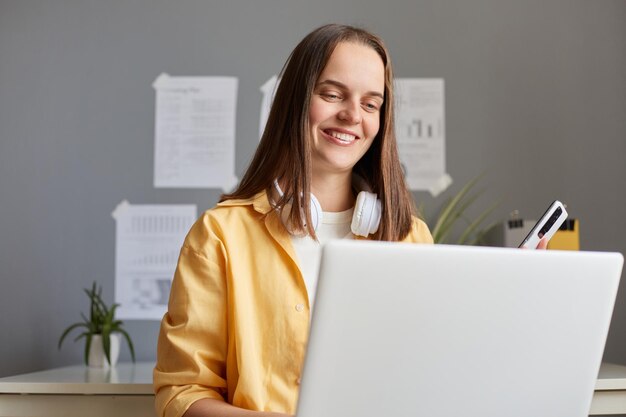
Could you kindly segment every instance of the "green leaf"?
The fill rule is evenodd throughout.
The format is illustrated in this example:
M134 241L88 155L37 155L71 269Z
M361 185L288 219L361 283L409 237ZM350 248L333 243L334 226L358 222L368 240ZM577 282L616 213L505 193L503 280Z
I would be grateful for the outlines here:
M78 341L80 339L89 335L91 333L87 332L84 332L80 334L75 338L74 337L74 342Z
M111 308L107 314L105 318L104 323L109 324L109 325L113 322L114 318L115 310L120 305L116 303L111 306Z
M435 242L441 242L442 227L446 226L444 232L450 228L452 223L460 216L459 211L459 205L465 196L475 185L482 177L484 174L480 174L468 182L453 198L449 199L440 212L436 224L432 231Z
M489 225L481 230L472 240L468 242L468 245L473 245L484 244L483 239L487 233L488 233L500 223L496 221L497 222L493 222Z
M467 197L467 200L459 200L455 206L454 209L448 217L442 226L439 236L438 243L443 243L447 240L447 236L453 231L452 226L456 223L458 219L462 217L467 208L473 204L477 199L480 195L480 193L475 195Z
M74 324L73 324L67 328L65 330L62 334L59 340L58 345L58 349L60 350L63 341L68 334L74 329L80 327L87 327L85 323L76 323Z
M476 230L485 219L489 215L500 205L500 201L493 204L480 215L468 226L464 232L460 237L457 244L464 244L471 234L475 232Z
M85 365L88 365L88 360L90 348L92 341L92 334L90 333L88 333L86 337L87 337L87 339L85 345L84 357Z
M122 329L120 329L116 331L120 333L123 335L127 342L131 355L132 361L135 362L135 356L134 347L132 341L130 337L126 331Z
M111 364L110 355L110 349L111 345L110 338L110 334L109 330L106 326L105 329L102 334L102 339L104 352L108 363Z
M466 224L461 231L461 235L455 243L458 244L474 244L478 241L483 239L486 234L493 226L486 228L482 226L487 217L493 212L500 202L494 204L484 211L475 219L469 219L466 215L466 211L477 202L477 201L483 194L485 190L481 190L472 192L477 184L484 175L484 172L473 178L463 186L461 190L455 195L446 200L435 219L435 224L432 228L432 233L435 243L447 243L453 231L457 229L456 225L461 221Z

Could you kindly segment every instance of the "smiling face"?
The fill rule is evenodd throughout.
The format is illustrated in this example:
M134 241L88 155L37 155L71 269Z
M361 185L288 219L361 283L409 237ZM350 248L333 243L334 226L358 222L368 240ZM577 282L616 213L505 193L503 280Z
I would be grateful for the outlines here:
M312 167L314 174L329 173L349 173L371 145L378 132L380 124L380 113L384 99L385 83L385 71L383 61L376 51L370 47L359 43L343 42L336 46L318 79L311 98L309 115L312 143Z

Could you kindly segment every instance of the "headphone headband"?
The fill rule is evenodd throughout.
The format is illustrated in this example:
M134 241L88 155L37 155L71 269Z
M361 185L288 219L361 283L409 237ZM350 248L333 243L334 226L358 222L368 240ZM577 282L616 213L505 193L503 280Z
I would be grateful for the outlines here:
M382 212L381 202L377 199L377 195L371 192L371 189L365 180L357 174L353 174L352 179L353 186L359 190L356 201L351 226L352 233L358 236L368 237L368 235L377 231L379 226ZM322 223L323 215L322 207L316 197L311 192L310 197L311 218L313 230L317 231L318 227ZM288 226L288 216L291 210L292 204L288 203L281 209L281 219L290 234L294 234ZM276 178L273 183L276 190L281 198L285 196Z

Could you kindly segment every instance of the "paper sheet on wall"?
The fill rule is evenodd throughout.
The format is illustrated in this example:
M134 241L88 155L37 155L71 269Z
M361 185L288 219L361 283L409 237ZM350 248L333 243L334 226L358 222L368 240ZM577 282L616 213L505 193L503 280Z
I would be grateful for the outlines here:
M275 74L260 87L260 91L262 92L263 96L260 113L259 134L259 138L261 138L268 118L271 107L274 97L276 88L278 84L278 78Z
M156 90L154 186L166 188L219 188L229 191L238 181L235 175L235 122L238 79L234 77L171 77L166 74L161 74L152 85Z
M115 302L120 304L116 314L123 319L137 319L160 320L166 311L170 287L183 240L197 216L196 205L132 205L123 200L111 214L116 221L116 249Z
M395 82L396 88L396 132L401 162L405 171L408 187L413 190L422 190L429 191L434 197L442 192L452 183L452 178L446 173L445 158L445 136L444 79L437 79L397 78Z

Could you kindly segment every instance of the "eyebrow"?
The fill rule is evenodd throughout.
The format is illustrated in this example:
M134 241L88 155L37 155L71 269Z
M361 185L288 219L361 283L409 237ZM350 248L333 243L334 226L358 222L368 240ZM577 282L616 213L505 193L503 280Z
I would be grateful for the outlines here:
M316 87L320 85L329 84L344 89L344 90L348 90L348 86L338 81L330 79L328 79L318 83ZM382 93L375 91L371 91L366 94L370 96L375 96L380 98L384 100L384 96Z

